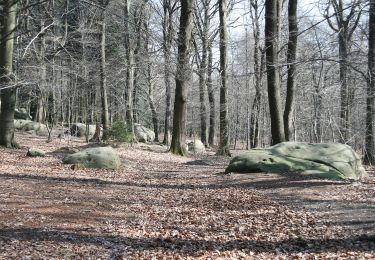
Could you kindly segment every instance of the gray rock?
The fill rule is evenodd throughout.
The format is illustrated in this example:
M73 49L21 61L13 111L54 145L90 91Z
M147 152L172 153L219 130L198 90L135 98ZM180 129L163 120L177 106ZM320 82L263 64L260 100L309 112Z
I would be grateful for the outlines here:
M65 156L63 159L63 164L73 164L82 165L86 168L92 168L117 169L120 167L120 159L115 150L111 147L97 147L95 148L89 148L79 152Z
M15 129L21 129L28 123L32 122L31 120L15 119L14 121L14 125Z
M136 138L139 142L150 143L148 142L153 142L155 138L155 132L139 124L134 124L134 133Z
M14 119L20 119L27 120L31 120L31 116L27 113L26 109L22 108L20 109L15 109L14 115Z
M43 135L48 133L47 126L45 124L37 123L39 122L29 121L24 124L21 129L28 132L29 131L39 135Z
M46 152L40 149L36 148L29 148L27 152L27 156L32 157L44 157L46 153Z
M205 147L201 140L197 139L193 140L188 140L186 141L187 145L187 151L190 153L198 154L202 154L206 152Z
M257 172L261 171L266 172L300 172L303 174L309 174L325 178L344 179L359 179L367 175L362 165L360 157L347 145L335 143L313 144L309 143L289 142L284 142L271 147L267 149L254 149L233 158L226 170L226 173L235 172Z
M70 132L72 136L83 137L87 136L86 135L87 128L86 124L80 123L73 123L70 128ZM96 127L96 125L89 125L89 132L88 134L90 139L95 133ZM104 131L101 131L101 135L102 137L102 132Z

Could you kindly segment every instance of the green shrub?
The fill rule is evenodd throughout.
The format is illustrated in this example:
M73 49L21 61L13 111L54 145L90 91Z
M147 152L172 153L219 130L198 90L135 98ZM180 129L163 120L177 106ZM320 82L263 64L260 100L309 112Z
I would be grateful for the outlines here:
M122 142L129 143L133 141L132 131L129 125L122 121L117 121L113 123L111 128L106 132L108 133L103 133L103 137L105 136L107 140L113 140L118 142Z

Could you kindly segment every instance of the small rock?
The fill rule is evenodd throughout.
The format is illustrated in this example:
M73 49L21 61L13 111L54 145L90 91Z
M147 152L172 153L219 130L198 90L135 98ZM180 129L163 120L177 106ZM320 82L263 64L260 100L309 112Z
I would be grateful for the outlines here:
M27 156L32 157L44 157L46 153L44 153L46 152L42 150L37 148L29 148L27 154Z

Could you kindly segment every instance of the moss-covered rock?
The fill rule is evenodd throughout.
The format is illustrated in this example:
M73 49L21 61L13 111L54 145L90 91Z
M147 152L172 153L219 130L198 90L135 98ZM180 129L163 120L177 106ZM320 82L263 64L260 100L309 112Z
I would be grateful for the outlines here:
M26 109L22 108L20 109L15 109L14 116L15 119L30 120L31 120L31 116L27 113Z
M87 125L82 123L73 123L70 128L70 132L72 136L83 137L87 136L86 135L87 129L88 127L88 135L90 139L95 133L96 127L96 125L89 125L87 128ZM102 131L100 132L101 136L102 136Z
M14 121L14 125L15 129L21 129L28 123L32 122L31 120L15 119Z
M290 142L283 142L267 149L254 149L232 159L225 172L257 172L261 171L268 172L300 172L304 174L311 174L325 178L346 179L358 179L366 175L365 171L361 163L360 157L347 145L334 143L330 144L317 144Z
M187 140L186 142L187 146L187 150L189 153L198 154L202 154L206 152L205 147L201 140L197 139L193 140Z
M29 121L24 124L21 129L27 132L30 131L30 133L34 133L38 135L43 135L48 134L47 126L44 124L32 121Z
M155 134L152 130L145 127L139 124L134 124L134 133L137 140L137 141L146 143L151 142L153 142L155 138Z
M96 147L94 148L89 148L79 152L65 156L63 159L63 164L80 164L87 168L94 168L113 169L117 170L120 166L120 159L115 150L111 147Z
M46 153L46 152L40 149L36 148L29 148L26 155L30 157L44 157Z

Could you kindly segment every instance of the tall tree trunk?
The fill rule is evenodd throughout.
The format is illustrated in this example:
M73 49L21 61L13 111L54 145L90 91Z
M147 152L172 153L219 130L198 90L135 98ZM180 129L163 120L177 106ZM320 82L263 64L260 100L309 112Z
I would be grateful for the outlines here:
M16 88L9 86L12 82L14 78L13 73L13 58L14 36L14 31L16 27L16 23L17 1L13 0L3 0L3 15L1 23L3 28L2 29L0 40L0 77L1 99L0 129L0 146L13 147L17 146L14 139L14 114L16 98Z
M366 128L365 149L365 153L364 162L367 164L375 164L374 137L374 127L373 129L374 120L375 82L375 0L370 0L369 21L368 59L368 72L367 93L366 106L367 104L366 115Z
M207 76L207 88L209 104L210 107L209 112L209 128L208 143L211 147L214 146L216 127L216 122L215 118L216 112L216 108L214 92L212 76L213 70L213 60L212 45L211 41L209 41L208 50L208 55Z
M285 137L286 141L290 141L291 137L292 122L294 109L295 76L296 72L296 66L295 64L297 52L298 29L297 18L297 4L298 0L289 0L288 11L288 21L289 35L287 55L287 72L288 74L287 79L287 83L286 100L284 114L283 116Z
M223 155L230 156L229 143L228 111L227 96L228 88L227 83L228 72L227 74L228 66L228 40L227 17L228 12L227 9L227 0L219 0L219 6L220 28L220 77L221 81L220 92L220 136L219 147L217 153L219 155Z
M109 111L108 104L107 90L106 67L106 27L105 16L104 14L105 10L102 10L102 18L100 22L101 31L100 38L101 41L100 46L101 50L100 71L100 79L101 101L101 106L102 108L101 119L103 126L103 139L106 139L107 137L109 126L109 116L108 109Z
M281 105L280 90L278 70L278 50L277 46L278 32L278 22L279 18L278 7L278 1L274 0L265 0L265 39L266 57L267 79L268 98L271 120L271 131L272 139L271 143L276 144L285 141L285 137L284 130Z
M250 140L250 147L254 148L258 146L259 138L259 124L261 107L262 89L263 72L264 60L264 55L261 50L260 41L260 22L259 24L260 17L259 6L257 0L251 0L250 3L252 9L250 13L253 27L254 47L254 55L253 53L254 61L254 66L255 88L255 95L253 101L251 114L250 121L250 134L249 132Z
M133 122L134 124L133 111L133 103L134 81L134 52L133 43L130 38L131 37L130 32L131 21L130 20L130 6L131 0L125 0L124 14L125 36L125 44L127 64L126 73L126 121L129 126L132 130L134 136L134 127Z
M170 133L171 111L171 87L172 89L171 74L172 65L171 56L171 51L173 39L173 14L176 9L176 0L172 6L172 0L163 0L163 8L164 12L163 21L163 41L164 63L164 77L166 92L166 105L164 127L164 135L163 144L169 145L170 141Z
M193 22L193 16L194 0L181 0L181 5L180 24L178 40L178 55L176 77L176 89L174 107L172 140L170 150L172 153L184 156L186 153L185 141L186 123L186 108L188 84L191 76L191 70L189 62L190 56L190 45Z

